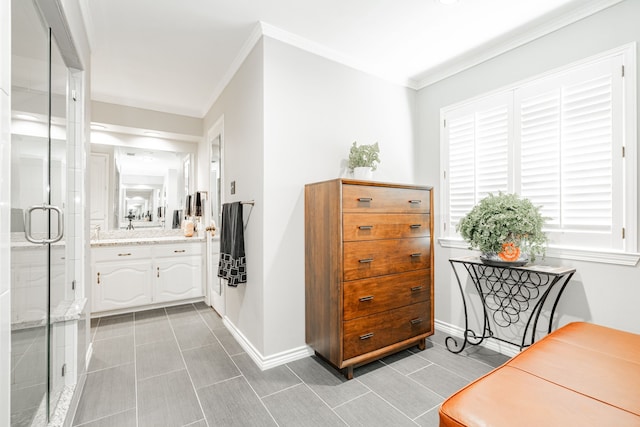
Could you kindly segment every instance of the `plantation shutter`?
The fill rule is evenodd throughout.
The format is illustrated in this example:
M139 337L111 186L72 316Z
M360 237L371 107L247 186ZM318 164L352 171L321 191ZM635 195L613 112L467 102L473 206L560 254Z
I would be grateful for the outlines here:
M613 179L620 171L614 170L614 115L615 103L613 94L615 74L619 74L620 69L611 58L525 86L517 90L515 111L519 113L520 167L520 194L541 208L549 229L572 233L579 232L593 233L600 245L609 246L615 221L614 214Z
M515 192L531 200L547 219L545 228L551 243L577 247L625 249L625 238L623 232L625 213L634 212L625 200L624 118L625 110L623 69L624 55L618 53L535 79L514 88L443 110L446 125L443 129L442 149L445 173L444 183L445 229L448 236L457 236L455 228L460 219L481 199L490 193Z
M465 108L452 112L446 116L445 136L448 142L448 152L449 162L447 171L449 186L449 223L453 229L464 215L469 212L478 201L490 193L507 192L509 188L509 142L510 126L509 119L511 108L509 97L504 94L486 99L469 109Z

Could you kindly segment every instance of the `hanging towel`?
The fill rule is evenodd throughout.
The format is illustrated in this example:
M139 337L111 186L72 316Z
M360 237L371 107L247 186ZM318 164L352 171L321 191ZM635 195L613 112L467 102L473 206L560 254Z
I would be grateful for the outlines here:
M220 256L218 276L227 280L229 286L237 287L238 283L247 283L246 262L244 244L244 234L243 211L242 205L239 201L232 203L225 203L222 207L222 228L220 242Z

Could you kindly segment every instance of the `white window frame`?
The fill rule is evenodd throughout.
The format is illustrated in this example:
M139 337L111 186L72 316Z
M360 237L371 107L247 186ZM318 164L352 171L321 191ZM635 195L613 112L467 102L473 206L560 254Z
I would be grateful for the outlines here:
M618 194L624 198L624 249L606 249L586 248L575 245L559 244L549 244L546 257L625 265L636 265L640 259L640 254L637 253L638 235L638 205L637 140L636 43L633 42L550 71L450 106L444 107L440 110L440 122L441 176L440 180L442 213L439 227L440 235L439 242L443 247L460 248L468 248L468 244L445 222L449 220L449 183L447 179L447 173L449 157L449 148L445 130L445 119L450 112L464 110L491 98L496 98L508 93L514 93L513 97L518 96L519 89L605 59L621 55L624 68L624 75L622 93L624 105L621 129L614 128L614 132L621 132L622 144L626 153L622 161L624 169L624 190L616 191L620 183L614 183L614 197ZM510 165L518 158L520 141L510 149ZM514 120L510 120L510 137L519 136L518 123ZM514 178L510 176L509 191L514 190Z

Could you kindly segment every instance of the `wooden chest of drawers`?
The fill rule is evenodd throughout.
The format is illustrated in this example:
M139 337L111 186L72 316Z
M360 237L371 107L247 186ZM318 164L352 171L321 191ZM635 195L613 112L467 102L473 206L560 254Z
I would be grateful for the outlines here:
M432 239L433 222L431 211L433 199L431 187L403 185L341 179L306 185L305 191L306 341L318 355L343 371L348 379L353 377L353 368L414 345L424 350L426 337L433 334L433 268Z

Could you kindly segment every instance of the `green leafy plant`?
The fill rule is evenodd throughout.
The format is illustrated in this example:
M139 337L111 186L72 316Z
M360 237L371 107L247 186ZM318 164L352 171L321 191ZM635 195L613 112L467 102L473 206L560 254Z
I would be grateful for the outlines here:
M538 208L525 198L521 198L516 194L507 194L501 193L496 196L491 194L483 199L466 215L459 222L456 228L465 241L469 243L472 249L477 249L484 253L498 253L502 251L504 243L512 243L534 260L536 255L544 255L546 247L547 237L542 230L545 220Z
M352 170L357 167L371 167L374 172L380 162L379 155L379 147L377 142L374 144L368 145L364 144L359 146L354 141L350 149L348 165L349 169Z

